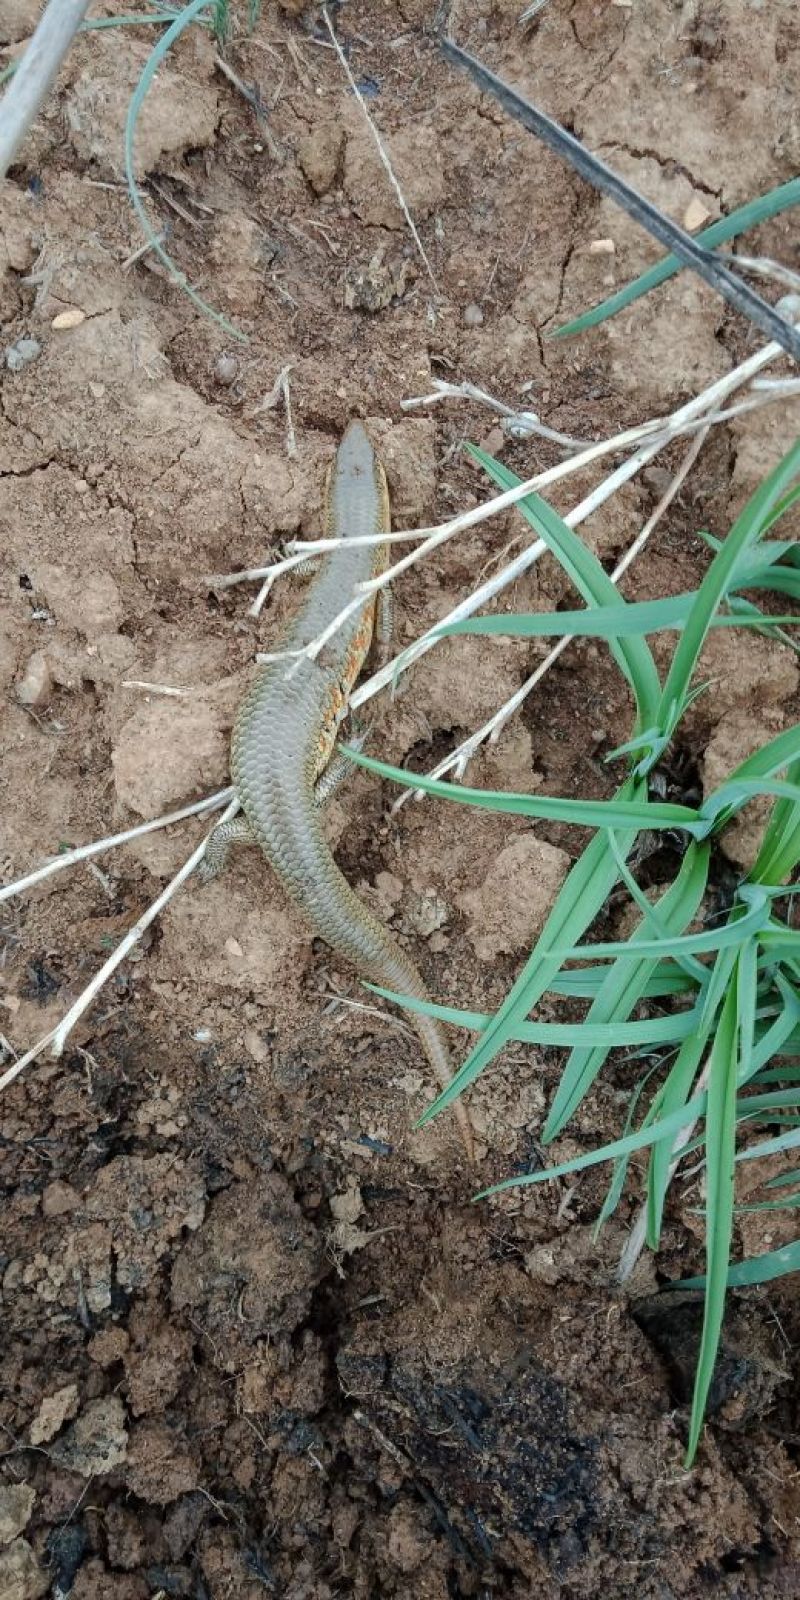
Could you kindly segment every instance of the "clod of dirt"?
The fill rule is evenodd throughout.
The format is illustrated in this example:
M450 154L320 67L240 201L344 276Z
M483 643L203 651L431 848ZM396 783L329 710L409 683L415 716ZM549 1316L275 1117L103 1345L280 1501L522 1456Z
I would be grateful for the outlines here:
M734 628L719 628L709 634L700 657L698 673L702 678L711 680L711 692L696 703L698 715L707 714L710 708L715 722L732 709L746 709L752 713L758 709L771 710L793 696L797 690L800 673L796 658L789 648L778 641L748 633L746 650L742 648L741 639Z
M123 167L123 137L129 102L151 49L116 30L113 36L100 34L93 39L91 63L78 74L67 102L67 117L73 148L80 159L95 162L100 169L119 176ZM219 122L219 100L209 80L211 68L198 67L195 52L196 76L188 76L185 59L179 73L163 64L152 83L139 116L134 143L134 171L137 178L165 165L169 168L186 150L211 145Z
M263 299L265 272L275 254L275 246L263 229L242 212L232 211L218 220L209 250L219 294L225 305L239 315L252 315L257 311Z
M436 439L434 421L429 418L407 418L387 428L376 425L375 432L382 460L386 470L392 508L392 525L396 528L416 525L434 504L436 489Z
M18 1538L0 1553L0 1592L4 1600L38 1600L47 1593L50 1587L50 1579L41 1566L30 1544L22 1538Z
M51 1449L52 1458L66 1468L84 1477L102 1476L113 1471L125 1461L128 1450L128 1438L125 1422L125 1410L120 1398L113 1394L90 1402L67 1432Z
M121 1504L117 1503L108 1507L104 1518L108 1559L113 1567L132 1570L145 1562L147 1555L147 1545L140 1519L134 1512Z
M43 707L49 703L53 690L53 681L49 663L45 653L37 651L29 659L16 685L16 695L21 704L33 707Z
M278 1332L285 1336L302 1321L310 1308L312 1290L323 1275L322 1246L318 1234L304 1219L286 1181L275 1172L250 1183L237 1184L212 1201L202 1230L190 1241L176 1261L172 1276L172 1302L175 1310L190 1310L213 1338L227 1340L227 1350L220 1352L222 1360L236 1360L236 1347Z
M300 167L317 196L325 194L335 185L339 172L344 141L344 131L338 123L330 122L316 122L311 132L299 141L297 154Z
M67 1420L75 1416L78 1408L78 1389L74 1383L62 1387L53 1394L44 1398L30 1428L30 1440L32 1445L37 1446L48 1442L55 1437Z
M383 139L394 172L411 214L416 222L429 217L441 204L445 195L445 179L440 144L431 138L429 122L424 118L410 121ZM347 136L343 185L346 194L363 224L400 231L407 227L403 212L379 155L370 130L362 124Z
M227 748L216 708L206 702L195 700L190 702L155 700L139 709L122 727L112 754L116 793L121 803L143 817L155 817L170 809L172 805L223 784L227 766Z
M165 1422L145 1421L135 1425L131 1431L124 1476L126 1484L133 1493L157 1505L164 1505L198 1488L198 1459L193 1457L181 1428Z
M132 1331L138 1335L135 1345L127 1349L124 1355L128 1402L133 1416L163 1412L179 1390L185 1369L190 1360L192 1340L190 1332L170 1322L158 1324L154 1328L145 1316L134 1312L131 1318Z
M101 570L88 570L79 574L59 565L43 563L36 568L37 585L57 621L63 626L72 626L91 640L96 635L114 631L123 619L124 611L118 586L109 573Z
M738 764L755 752L772 733L780 732L780 716L770 716L766 710L754 712L742 707L722 717L705 749L701 764L704 798L723 783ZM752 866L759 851L765 827L773 802L769 795L754 797L725 829L720 839L721 849L735 863L747 870Z
M170 1153L150 1157L122 1156L110 1161L98 1175L86 1206L88 1217L101 1219L113 1242L117 1281L125 1290L137 1290L155 1278L162 1258L186 1230L193 1231L199 1227L204 1216L205 1188L198 1165L193 1161L176 1160Z
M14 43L29 37L39 20L40 10L39 0L4 0L3 11L0 20L0 44Z
M27 1483L0 1485L0 1546L6 1546L23 1531L29 1521L36 1497L34 1489Z
M470 918L466 932L480 960L491 963L502 953L511 954L530 943L540 930L569 869L570 860L565 852L538 839L531 833L512 842L495 857L482 884L458 895L457 905Z
M771 1356L768 1335L756 1319L756 1311L732 1307L727 1313L707 1405L707 1414L723 1425L741 1427L770 1412L779 1386L789 1380L790 1374L782 1370ZM634 1303L631 1310L635 1320L667 1363L672 1373L678 1398L685 1403L691 1396L702 1331L703 1303L700 1295L675 1293L656 1295Z
M69 1600L148 1600L153 1592L152 1587L139 1575L110 1572L100 1559L91 1559L81 1566L69 1591Z
M80 1197L74 1188L61 1180L56 1180L47 1185L42 1194L42 1211L44 1216L49 1218L63 1216L76 1209L80 1203Z
M381 246L367 263L351 262L345 271L344 300L346 308L375 314L383 310L404 294L409 277L413 270L411 262L406 259L395 262L384 261L385 247Z

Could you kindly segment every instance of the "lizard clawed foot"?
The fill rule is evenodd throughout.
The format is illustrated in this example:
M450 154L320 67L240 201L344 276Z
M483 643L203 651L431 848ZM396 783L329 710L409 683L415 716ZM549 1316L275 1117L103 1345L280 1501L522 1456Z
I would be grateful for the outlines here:
M225 867L231 846L235 844L251 844L255 842L249 822L245 816L238 816L226 822L221 823L212 831L207 842L205 855L198 868L198 874L202 883L208 883L220 873Z

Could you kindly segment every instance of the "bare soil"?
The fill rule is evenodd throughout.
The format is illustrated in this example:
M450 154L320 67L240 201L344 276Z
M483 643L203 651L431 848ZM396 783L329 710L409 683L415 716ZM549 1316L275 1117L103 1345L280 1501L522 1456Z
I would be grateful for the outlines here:
M0 1592L17 1600L48 1594L83 1600L447 1597L780 1597L800 1587L796 1291L791 1281L735 1306L698 1468L681 1467L698 1310L653 1303L657 1285L702 1263L696 1189L673 1201L662 1251L621 1294L613 1276L637 1195L595 1242L602 1174L471 1207L474 1186L447 1120L413 1131L432 1087L415 1038L399 1018L342 1004L364 993L287 904L264 864L245 853L208 889L191 883L83 1022L62 1060L37 1062L3 1099ZM298 601L289 583L253 623L244 590L216 592L204 575L263 562L286 535L317 530L323 466L351 414L366 417L387 463L396 526L429 524L485 492L457 441L487 438L522 475L557 458L549 445L498 443L489 414L466 405L404 415L399 401L463 376L576 436L599 437L685 400L758 343L704 286L683 277L597 332L559 343L548 332L655 257L646 238L439 60L431 0L351 0L335 19L418 226L437 284L422 265L315 8L281 0L226 55L261 115L218 68L211 36L196 27L175 47L144 106L135 154L149 213L190 282L248 336L240 345L194 309L142 243L121 179L123 118L155 30L110 30L81 38L0 197L0 302L4 347L34 337L39 358L3 374L0 415L2 872L6 882L50 855L224 786L230 723L253 661ZM523 0L466 0L453 8L453 32L681 219L693 200L714 217L797 172L800 31L793 7L748 0L550 0L533 27L517 26ZM500 1000L582 839L567 830L424 803L389 817L390 791L360 774L331 806L331 834L343 871L414 952L436 994L486 1009ZM0 1029L19 1051L49 1028L202 835L192 822L63 875L3 908ZM474 782L566 794L611 792L603 755L628 734L629 705L602 651L573 646L499 743L474 764ZM698 529L719 533L793 436L791 415L775 407L717 431L626 589L646 598L692 586L707 560ZM382 720L380 751L428 767L524 680L538 651L525 643L460 641L428 655ZM717 778L764 730L797 718L797 665L777 644L717 634L704 663L716 689L698 702L671 774L678 791ZM531 1165L561 1058L522 1046L484 1075L471 1096L485 1182ZM511 518L471 532L397 586L399 641L431 624L520 531ZM662 495L661 461L586 525L585 536L611 566ZM608 1071L557 1151L584 1149L619 1130L633 1067ZM545 560L508 597L517 608L568 604L565 582ZM796 232L784 217L749 238L746 247L797 265ZM19 0L0 24L9 59L36 16ZM288 363L296 449L288 453L285 409L266 403ZM742 1247L768 1249L784 1225L747 1217ZM734 864L753 848L744 823L727 846Z

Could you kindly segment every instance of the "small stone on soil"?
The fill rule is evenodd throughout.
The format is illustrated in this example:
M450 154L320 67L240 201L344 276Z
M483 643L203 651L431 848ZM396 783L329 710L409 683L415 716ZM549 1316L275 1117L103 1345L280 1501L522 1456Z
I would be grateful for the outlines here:
M7 1545L23 1531L29 1521L36 1497L34 1489L27 1483L0 1485L0 1545Z
M30 337L22 337L13 345L5 348L5 365L12 372L19 372L27 365L35 361L41 353L41 344L37 339Z

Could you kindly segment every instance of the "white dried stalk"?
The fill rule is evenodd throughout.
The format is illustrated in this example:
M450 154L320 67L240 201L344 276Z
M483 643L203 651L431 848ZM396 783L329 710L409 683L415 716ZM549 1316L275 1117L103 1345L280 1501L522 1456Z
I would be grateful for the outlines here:
M439 629L445 624L460 620L473 614L515 580L543 554L542 541L537 541L477 589L416 641L383 667L351 696L350 704L355 709L392 682L420 656L428 651L439 639ZM703 413L714 408L732 392L745 384L766 365L784 353L775 340L770 342L673 414L669 439L673 438L689 424L702 428L707 424ZM654 456L668 440L663 434L636 452L596 488L576 510L585 518ZM530 480L453 520L460 527L477 523L515 503L528 493L537 480ZM792 295L778 304L782 313L796 316L800 303Z
M5 176L15 155L50 88L88 7L88 0L50 0L30 40L0 104L0 182Z
M71 866L138 837L225 805L233 796L233 788L227 788L202 800L119 833L79 847L63 853L12 883L0 887L0 902L23 893L37 883Z
M410 398L400 402L401 410L406 411L435 404L446 399L467 399L483 405L504 418L504 431L516 439L523 439L535 434L571 450L584 449L591 441L576 438L545 426L534 412L512 408L486 391L467 381L455 385L445 380L434 379L434 392L428 395Z
M438 286L434 273L401 188L394 171L386 148L356 82L332 25L327 8L322 6L322 15L340 64L372 135L382 164L386 172L418 252L424 264L434 289L438 294Z
M95 975L53 1031L49 1041L52 1055L57 1058L61 1055L67 1038L77 1022L89 1007L97 994L136 943L203 859L213 828L199 844L162 892L128 931L115 950ZM236 815L240 808L238 799L233 798L220 820L220 826Z
M437 780L452 771L457 781L461 781L468 765L482 743L496 743L506 723L515 713L572 641L573 635L563 635L537 668L484 725L473 733L426 775ZM639 554L679 490L695 461L710 431L708 427L695 437L683 462L672 478L664 494L645 525L610 575L611 581L616 584ZM404 789L391 808L392 814L396 813L411 796L419 800L425 798L423 790ZM564 519L569 526L576 526L574 512Z

